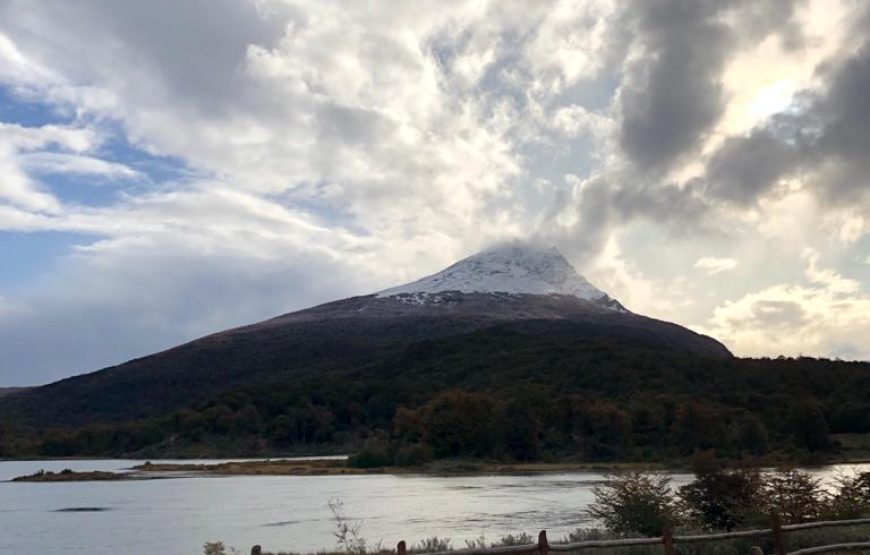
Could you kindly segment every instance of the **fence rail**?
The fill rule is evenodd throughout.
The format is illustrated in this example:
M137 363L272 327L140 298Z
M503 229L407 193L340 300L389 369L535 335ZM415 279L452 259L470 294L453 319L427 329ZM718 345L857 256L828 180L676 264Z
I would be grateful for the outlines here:
M569 543L549 544L545 530L540 532L537 544L492 547L488 548L477 547L430 553L423 555L524 555L529 554L546 555L550 552L574 552L586 549L656 545L662 545L664 555L675 555L675 545L733 539L772 536L776 555L816 555L837 551L870 550L870 541L827 545L786 552L785 533L819 528L870 525L870 518L835 521L821 521L786 525L782 525L778 515L773 515L770 528L698 535L674 535L671 528L666 528L661 537L630 538L607 540L591 540ZM405 541L399 541L396 551L396 555L408 555L407 545ZM254 546L251 550L251 555L261 555L261 546Z

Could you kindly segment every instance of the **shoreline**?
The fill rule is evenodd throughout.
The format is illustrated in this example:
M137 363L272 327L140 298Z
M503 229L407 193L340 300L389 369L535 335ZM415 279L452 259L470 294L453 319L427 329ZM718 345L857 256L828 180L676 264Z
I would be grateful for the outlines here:
M509 463L490 461L459 460L441 461L421 466L407 467L390 466L371 468L350 467L345 459L310 459L276 458L268 459L234 460L219 462L145 462L120 471L74 471L67 469L56 472L40 471L31 475L14 477L10 482L50 483L92 481L99 480L124 481L197 477L258 476L313 476L420 475L449 477L453 476L522 475L595 472L600 473L615 473L627 471L674 472L679 473L691 471L688 465L677 461L648 463L630 462L591 463L575 462L549 462ZM845 464L870 464L870 459L835 459L817 464L800 466L804 468L817 468ZM760 462L760 466L778 466ZM74 459L43 459L57 461Z

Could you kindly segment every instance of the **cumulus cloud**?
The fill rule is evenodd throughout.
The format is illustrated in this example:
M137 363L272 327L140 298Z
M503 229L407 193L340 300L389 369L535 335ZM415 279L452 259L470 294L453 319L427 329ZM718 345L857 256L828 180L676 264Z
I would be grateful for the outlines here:
M805 255L807 284L778 284L746 295L734 301L727 301L715 309L714 314L705 330L720 338L737 351L749 355L761 356L776 353L794 356L839 356L851 359L870 359L870 297L857 281L846 278L834 271L818 268L818 254L809 250Z
M738 261L734 259L730 258L702 257L695 262L694 267L705 271L709 275L713 275L731 270L737 267Z

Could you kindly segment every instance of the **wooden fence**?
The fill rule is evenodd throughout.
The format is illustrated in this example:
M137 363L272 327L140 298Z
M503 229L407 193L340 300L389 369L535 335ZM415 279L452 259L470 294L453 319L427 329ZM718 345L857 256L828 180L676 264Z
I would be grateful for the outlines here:
M870 524L870 518L835 521L823 521L786 525L782 525L779 516L774 514L770 528L718 533L702 535L674 535L672 529L666 528L662 537L633 538L609 540L593 540L571 543L549 544L545 530L540 532L536 544L482 548L466 548L427 554L424 555L547 555L551 552L575 552L587 549L656 545L662 545L663 555L676 555L675 546L679 544L698 543L734 539L770 536L774 545L775 555L811 555L856 550L870 550L870 538L865 542L843 543L802 549L790 552L786 549L786 534L790 532L820 528L853 526ZM408 555L407 545L405 541L399 541L396 551L396 555ZM261 546L254 546L251 550L251 555L261 555ZM760 549L754 548L752 555L763 555Z

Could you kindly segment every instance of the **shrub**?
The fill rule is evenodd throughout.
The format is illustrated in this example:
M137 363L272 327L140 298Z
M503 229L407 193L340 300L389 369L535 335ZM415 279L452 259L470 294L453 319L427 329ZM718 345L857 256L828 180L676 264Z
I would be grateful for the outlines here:
M525 545L536 544L538 541L526 532L515 534L509 534L501 538L496 542L492 544L492 547Z
M204 555L226 555L226 550L225 546L222 542L218 541L216 542L206 542L203 546L203 551Z
M391 465L392 461L386 445L379 441L371 441L366 443L362 450L348 458L348 464L353 467L360 468L377 468Z
M563 537L562 543L574 543L588 541L601 540L616 539L617 535L607 530L596 528L577 528Z
M784 523L795 523L811 521L819 518L824 507L823 498L823 492L820 486L820 481L801 471L794 469L783 469L765 476L762 494L768 512L778 512Z
M328 506L333 515L333 519L335 526L335 530L333 534L340 550L351 555L365 555L368 550L368 545L366 540L361 536L362 520L351 520L345 515L343 502L337 498L333 498L328 502Z
M451 550L450 544L451 542L450 538L441 538L434 536L420 541L411 547L410 551L413 553L435 553Z
M851 519L864 517L870 515L870 472L866 472L850 476L839 476L836 481L836 492L832 494L823 510L825 518L836 519Z
M662 476L658 477L636 472L615 477L605 485L594 488L595 502L588 507L587 512L591 517L599 520L610 530L619 534L639 533L646 536L654 536L660 534L666 525L675 525L679 519L679 512L673 498L673 493L669 486L670 478Z
M715 463L709 454L695 461L695 480L679 489L678 495L689 518L705 528L730 530L749 523L763 521L767 518L763 513L763 501L760 496L762 490L763 480L758 468L743 468L732 470L724 470Z

